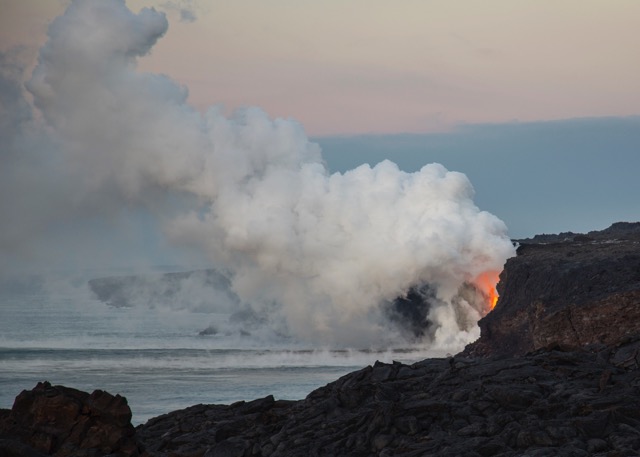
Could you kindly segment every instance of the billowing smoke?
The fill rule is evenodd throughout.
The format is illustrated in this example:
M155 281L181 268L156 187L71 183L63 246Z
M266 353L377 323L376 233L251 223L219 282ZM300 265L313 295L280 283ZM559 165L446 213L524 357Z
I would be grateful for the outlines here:
M370 347L423 337L440 346L457 346L477 337L475 323L485 309L481 284L472 285L482 273L500 271L506 259L514 253L503 222L473 205L473 188L465 176L433 163L414 173L405 173L388 160L373 167L365 165L345 173L328 174L318 146L310 141L295 121L271 119L258 107L239 110L229 118L217 106L202 114L187 103L188 91L165 76L136 71L136 59L147 54L169 26L164 15L149 8L133 14L121 0L77 0L50 25L48 42L41 49L38 64L26 86L40 115L24 122L42 138L28 146L43 151L30 156L47 162L47 176L56 176L55 193L74 211L39 216L46 221L56 217L72 217L89 212L113 212L122 207L141 208L155 215L171 242L205 253L213 266L228 273L235 294L258 313L268 310L273 319L283 321L288 333L295 338L328 344ZM36 198L41 206L61 207L44 193ZM13 143L26 139L23 128L15 130ZM477 292L473 298L463 292L470 287Z

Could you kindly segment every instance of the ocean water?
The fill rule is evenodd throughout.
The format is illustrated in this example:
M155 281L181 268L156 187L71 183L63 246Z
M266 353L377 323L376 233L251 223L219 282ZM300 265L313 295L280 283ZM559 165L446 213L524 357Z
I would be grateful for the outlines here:
M316 348L304 342L286 340L270 341L247 333L203 335L199 332L211 325L223 327L228 315L208 310L108 306L96 298L87 285L86 276L31 281L0 287L0 408L10 408L16 396L24 389L30 389L43 380L91 392L97 388L125 396L133 412L133 424L140 424L155 416L196 404L227 404L241 400L250 400L271 394L278 399L301 400L313 390L378 360L388 362L395 360L409 363L440 354L418 347L364 349L360 348Z

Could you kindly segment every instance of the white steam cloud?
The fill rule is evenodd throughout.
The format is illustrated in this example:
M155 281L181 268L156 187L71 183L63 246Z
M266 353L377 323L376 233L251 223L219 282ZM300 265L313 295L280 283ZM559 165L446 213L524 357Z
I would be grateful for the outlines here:
M430 337L436 346L459 346L477 337L475 323L484 310L459 291L486 272L497 272L514 252L503 222L473 205L473 187L462 173L450 172L437 164L429 164L416 173L404 173L388 160L372 168L368 164L343 174L328 174L318 146L310 142L299 125L291 120L271 119L257 107L240 110L229 118L215 106L202 115L187 103L187 90L163 75L138 73L135 60L148 53L169 26L164 15L149 8L133 14L121 0L74 0L65 13L50 25L48 42L41 49L38 64L26 86L41 117L22 119L20 129L4 119L14 133L2 160L14 165L23 162L9 159L20 147L39 160L35 170L45 170L55 192L33 198L42 207L60 208L60 204L47 199L64 200L73 211L53 214L38 210L38 225L57 217L75 217L88 211L110 211L121 206L145 208L158 216L170 241L199 249L218 268L229 273L233 289L242 302L260 311L269 310L283 320L288 333L299 339L344 346L374 346L402 339L388 323L385 306L411 289L426 285L434 292L427 318L432 322ZM2 220L2 230L18 230L19 222ZM2 247L15 244L5 236Z

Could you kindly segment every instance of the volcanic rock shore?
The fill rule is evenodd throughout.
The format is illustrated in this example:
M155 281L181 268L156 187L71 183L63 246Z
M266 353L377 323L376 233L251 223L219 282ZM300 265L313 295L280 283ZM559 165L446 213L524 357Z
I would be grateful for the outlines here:
M62 456L371 456L640 456L640 224L618 223L603 231L586 234L546 235L521 241L517 256L507 262L499 285L500 299L495 310L480 321L482 337L456 357L429 359L411 365L378 363L347 375L297 401L281 401L271 397L228 405L199 405L162 415L133 430L125 398L98 391L90 394L44 383L18 396L12 410L0 410L0 456Z
M604 230L585 234L563 233L559 235L539 235L531 239L520 240L517 255L507 261L497 288L500 298L496 308L480 321L481 338L464 350L466 356L503 355L522 355L538 349L559 345L566 349L579 349L593 343L614 344L640 330L640 223L619 222Z

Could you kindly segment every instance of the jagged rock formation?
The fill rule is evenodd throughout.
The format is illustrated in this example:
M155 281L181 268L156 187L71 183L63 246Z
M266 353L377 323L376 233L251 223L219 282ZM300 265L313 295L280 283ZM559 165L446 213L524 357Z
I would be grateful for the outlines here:
M135 430L131 423L132 414L125 398L118 395L114 396L101 390L96 390L91 394L63 386L53 386L47 382L42 382L30 391L25 390L18 395L11 410L0 410L0 456L30 456L53 455L57 457L89 457L109 455L127 456L132 457L145 456L135 437Z
M632 340L613 348L602 347L591 352L542 351L522 358L470 358L429 359L412 365L379 363L348 375L310 394L305 400L297 402L275 401L272 397L228 406L199 405L152 419L136 430L140 439L153 456L424 456L548 456L637 455L640 448L640 340Z
M545 347L561 346L567 348L579 348L596 343L613 344L630 335L640 332L640 223L617 223L605 230L584 235L569 233L537 236L532 239L521 241L516 256L507 261L498 286L499 300L495 309L480 321L481 338L464 350L466 356L503 355L520 355Z
M481 321L482 337L459 355L444 359L428 359L412 365L376 363L314 391L302 401L278 401L272 397L229 405L198 405L151 419L133 431L126 401L100 391L90 394L45 384L20 394L12 411L0 410L0 456L97 455L180 457L249 456L505 456L640 456L640 224L618 223L606 230L585 235L568 233L522 241L517 256L507 262L498 289L501 296L496 309Z

